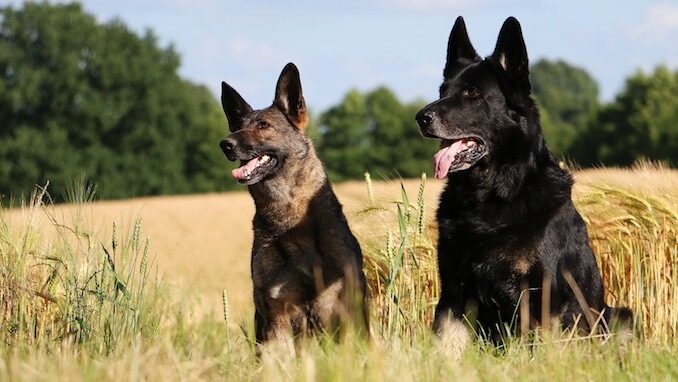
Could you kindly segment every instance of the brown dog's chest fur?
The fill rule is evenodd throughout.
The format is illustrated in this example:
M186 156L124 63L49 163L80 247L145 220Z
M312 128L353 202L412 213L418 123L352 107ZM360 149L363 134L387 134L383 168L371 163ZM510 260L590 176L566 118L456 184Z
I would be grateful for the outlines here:
M255 306L261 317L260 340L268 340L290 331L296 334L318 327L325 327L342 311L346 310L348 293L364 292L364 282L361 269L360 250L350 231L339 204L327 181L322 165L312 150L302 163L287 163L283 171L259 187L249 187L257 208L254 220L254 243L252 253L252 272Z

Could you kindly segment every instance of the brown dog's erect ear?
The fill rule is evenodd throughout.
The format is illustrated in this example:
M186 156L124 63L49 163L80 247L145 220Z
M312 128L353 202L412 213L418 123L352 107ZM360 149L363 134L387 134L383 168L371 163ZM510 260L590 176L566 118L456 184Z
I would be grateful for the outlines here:
M298 129L303 132L308 124L308 116L305 103L302 92L299 72L296 66L292 63L288 63L283 69L278 80L273 104L281 110L287 117L290 122Z
M529 79L529 65L527 52L519 22L513 17L508 17L504 23L500 31L495 49L491 57L496 60L506 73L513 86L517 88L524 94L529 95L531 91L531 87Z
M230 131L234 132L240 129L242 124L242 118L246 115L252 112L251 106L242 98L236 90L225 82L222 82L222 92L221 97L222 107L226 115L228 122Z
M480 61L480 58L471 44L467 31L463 17L459 16L456 20L449 37L447 53L447 60L443 74L445 79L449 79L453 77L463 68L475 62Z

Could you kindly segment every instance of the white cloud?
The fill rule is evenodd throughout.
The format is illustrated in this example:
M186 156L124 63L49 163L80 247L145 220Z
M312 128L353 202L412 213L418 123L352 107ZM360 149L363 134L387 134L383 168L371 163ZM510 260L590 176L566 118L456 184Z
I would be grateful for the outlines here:
M650 23L657 28L668 31L673 30L678 30L678 4L665 3L654 5L648 9L646 16L646 22Z
M661 3L650 6L647 10L642 20L639 24L630 27L628 32L631 38L640 41L650 41L655 42L677 37L678 33L678 4L664 3Z

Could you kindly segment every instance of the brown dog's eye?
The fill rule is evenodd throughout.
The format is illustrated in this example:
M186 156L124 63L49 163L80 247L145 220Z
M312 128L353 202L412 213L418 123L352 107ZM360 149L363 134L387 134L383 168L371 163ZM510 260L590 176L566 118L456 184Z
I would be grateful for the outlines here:
M473 87L469 87L471 88L464 89L461 94L465 97L472 98L476 98L480 96L480 94L479 90Z
M260 129L267 129L271 127L270 123L266 122L268 121L260 120L262 121L258 121L257 126Z

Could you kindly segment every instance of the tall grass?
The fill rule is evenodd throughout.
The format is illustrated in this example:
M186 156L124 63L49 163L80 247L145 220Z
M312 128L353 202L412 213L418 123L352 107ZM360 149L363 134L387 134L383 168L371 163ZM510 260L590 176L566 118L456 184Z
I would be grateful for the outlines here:
M640 321L639 338L622 348L608 342L562 335L509 338L501 348L480 340L456 360L439 351L430 327L438 293L435 226L424 196L426 179L423 175L415 196L408 194L403 186L395 199L375 195L368 176L366 204L350 221L365 255L364 270L368 279L372 335L370 342L349 337L337 343L324 336L300 340L296 354L273 354L257 359L253 338L252 318L232 317L227 291L214 304L223 306L223 317L192 318L191 305L168 293L163 281L159 279L139 220L126 229L113 224L111 236L101 241L85 217L92 190L71 198L77 203L70 216L56 216L42 189L25 208L25 222L17 226L0 215L0 326L0 380L21 378L95 380L320 380L557 380L669 380L678 378L676 331L678 309L677 216L674 196L651 196L634 193L619 187L595 186L578 193L575 202L585 218L607 289L608 302L632 307ZM39 216L47 216L46 227L39 225Z
M400 200L378 204L372 197L370 204L358 213L365 218L371 218L366 215L377 215L372 217L381 220L393 221L396 226L386 227L385 236L370 233L370 237L361 237L365 254L365 270L370 290L373 314L373 325L382 337L389 339L396 337L405 338L410 342L428 333L428 325L422 324L432 320L432 309L437 301L438 290L435 248L428 231L424 193L426 177L422 175L416 199L413 203L401 183ZM366 175L367 188L371 190L371 179ZM388 208L390 203L394 208Z
M588 225L590 239L606 284L606 300L612 305L624 305L632 308L638 321L639 334L644 339L659 343L674 342L678 333L678 209L678 200L673 195L647 196L612 186L600 185L592 188L578 198L578 204Z
M675 343L678 327L678 213L675 195L648 196L617 186L600 185L587 188L575 198L575 202L586 221L592 246L601 270L606 288L606 301L613 306L627 306L633 309L637 321L638 334L641 339L657 343ZM386 225L384 236L369 230L366 236L360 236L366 255L366 272L370 287L374 314L373 325L384 338L399 337L414 341L428 331L439 291L437 277L436 250L431 238L435 236L434 223L427 224L426 209L423 193L426 178L422 176L416 201L412 202L402 186L399 200L376 201L371 196L368 206L357 213L367 222L366 226L374 226L376 221L392 221L391 225ZM370 191L370 179L365 177Z
M80 184L70 188L69 198L73 204L69 214L57 215L50 202L46 187L37 189L28 204L23 207L23 222L14 228L4 213L0 215L0 289L0 347L32 349L41 348L52 352L70 343L86 353L112 355L120 345L135 340L149 340L157 333L163 317L165 293L163 284L158 277L155 263L149 252L149 241L141 236L141 220L136 221L130 234L122 234L117 224L113 223L112 236L108 242L99 241L86 218L87 204L94 198L94 189Z

